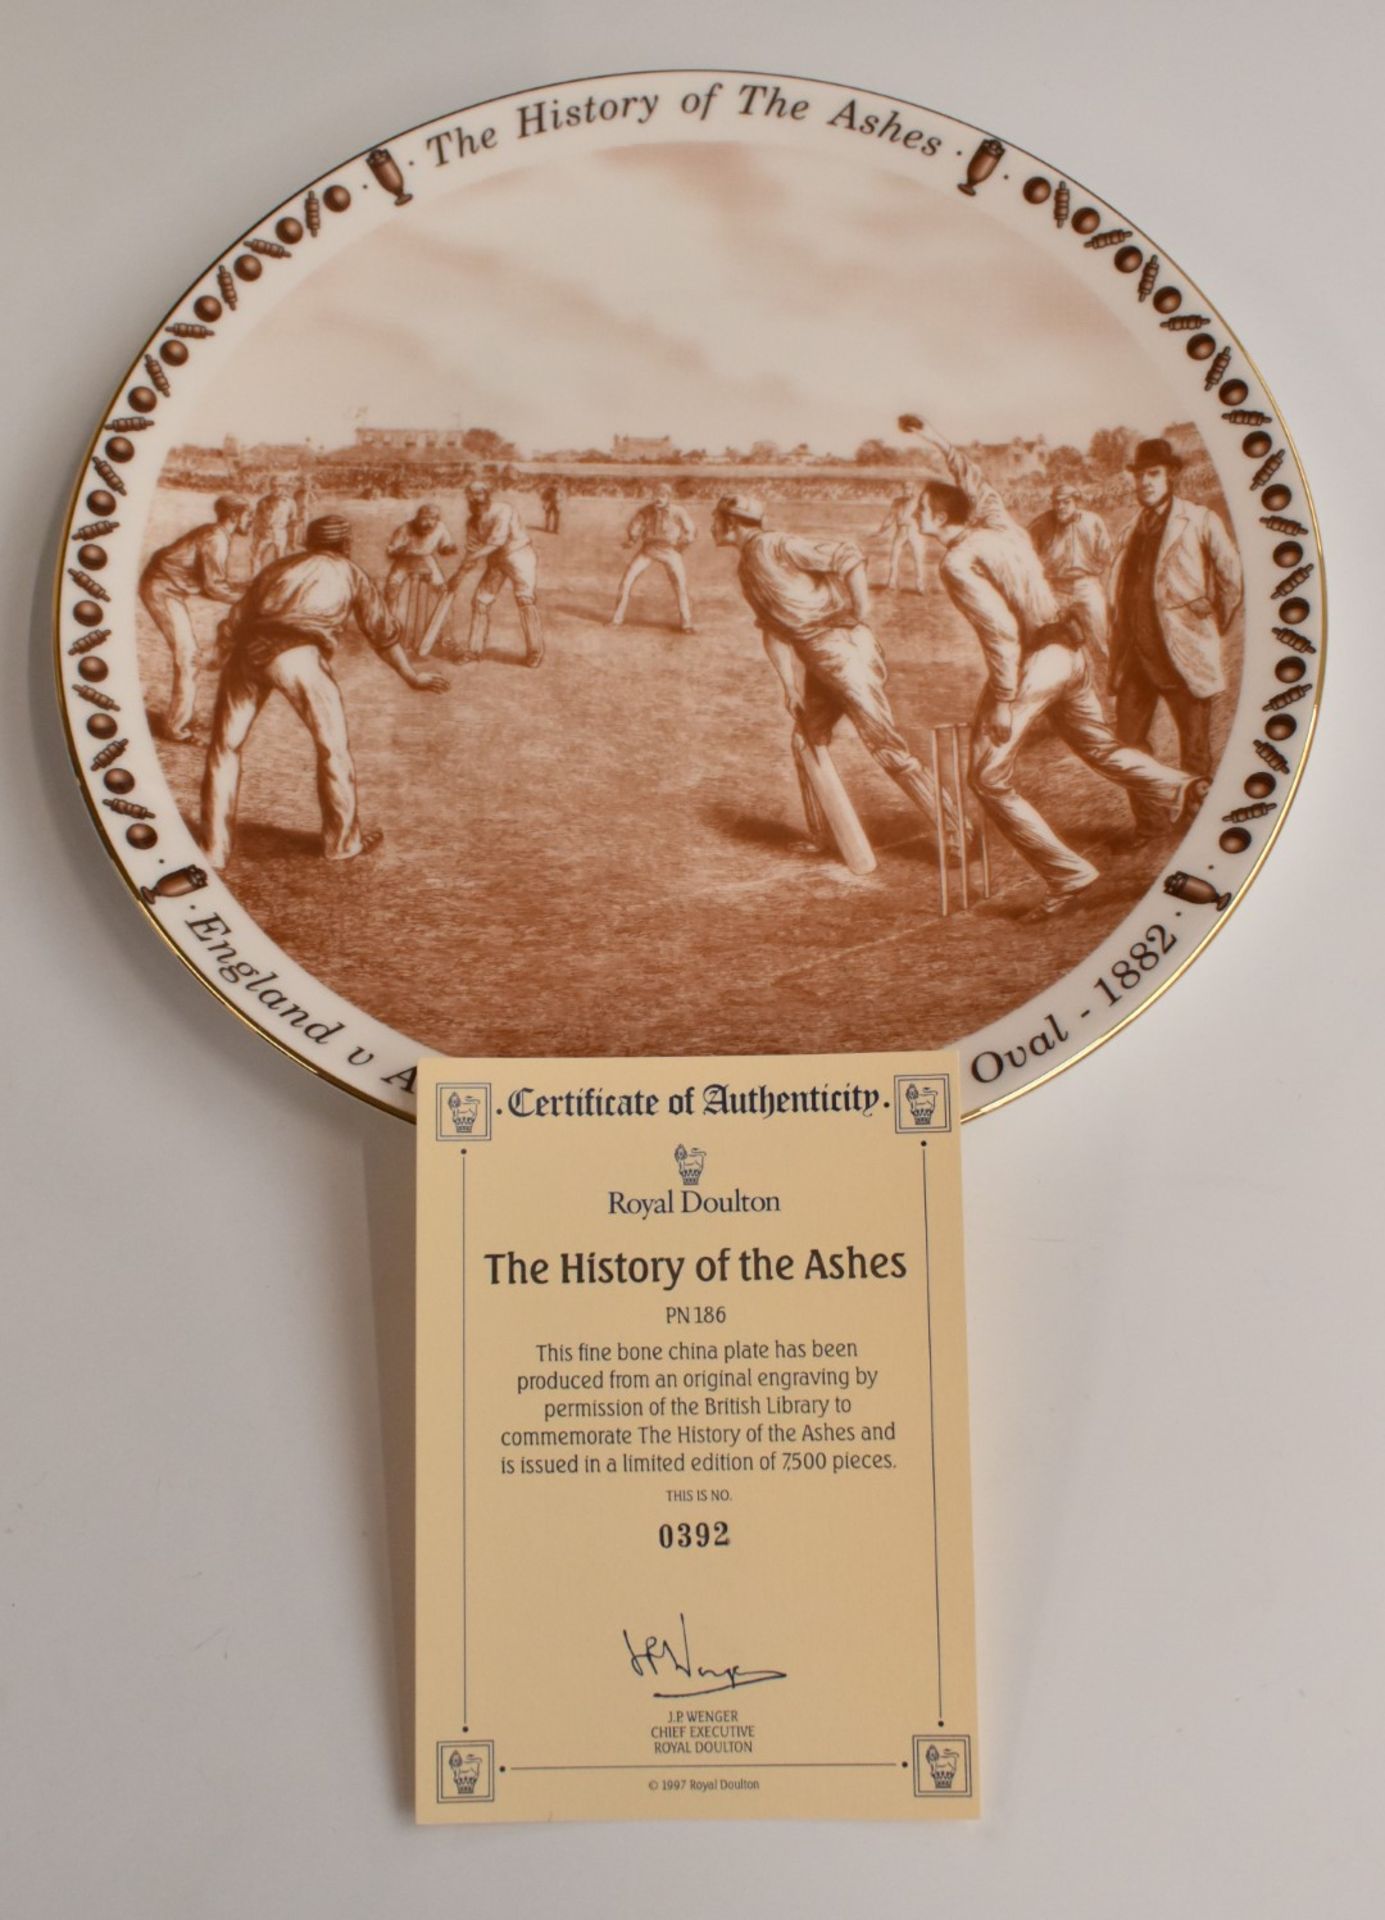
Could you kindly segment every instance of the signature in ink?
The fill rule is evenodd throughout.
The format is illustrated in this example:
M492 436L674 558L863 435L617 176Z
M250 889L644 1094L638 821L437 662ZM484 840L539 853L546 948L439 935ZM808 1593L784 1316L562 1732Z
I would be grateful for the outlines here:
M628 1630L622 1630L622 1638L632 1672L642 1677L664 1678L665 1673L710 1683L656 1690L652 1697L659 1699L677 1699L717 1693L787 1678L786 1672L771 1669L751 1670L733 1664L722 1668L694 1665L685 1616L680 1611L677 1643L659 1635L648 1635L641 1646L632 1641Z

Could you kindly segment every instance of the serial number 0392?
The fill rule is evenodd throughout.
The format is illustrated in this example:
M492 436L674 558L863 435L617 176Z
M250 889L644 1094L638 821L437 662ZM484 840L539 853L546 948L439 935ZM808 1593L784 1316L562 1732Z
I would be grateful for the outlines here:
M658 1544L665 1549L710 1548L729 1547L731 1540L728 1521L664 1524L658 1528Z

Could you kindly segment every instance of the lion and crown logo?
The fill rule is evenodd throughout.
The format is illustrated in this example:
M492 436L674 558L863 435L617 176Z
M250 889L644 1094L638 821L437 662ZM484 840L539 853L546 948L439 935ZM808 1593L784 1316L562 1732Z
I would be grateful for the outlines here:
M939 1094L935 1088L910 1083L904 1091L914 1125L921 1127L932 1126Z
M481 1756L473 1752L464 1753L459 1749L455 1748L448 1753L447 1762L452 1775L455 1790L459 1796L466 1798L475 1797L484 1764Z
M446 1098L451 1124L455 1133L461 1135L469 1135L474 1131L480 1108L480 1101L475 1094L462 1095L455 1090Z
M696 1188L701 1178L706 1160L705 1150L695 1147L687 1147L681 1143L674 1149L674 1156L684 1188Z
M935 1788L945 1791L953 1788L961 1757L958 1750L950 1747L939 1748L936 1744L931 1744L926 1748L925 1757Z

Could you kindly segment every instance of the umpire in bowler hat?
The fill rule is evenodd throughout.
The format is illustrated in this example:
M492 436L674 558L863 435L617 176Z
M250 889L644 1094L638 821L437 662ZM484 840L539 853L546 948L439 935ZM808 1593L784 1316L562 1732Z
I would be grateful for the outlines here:
M1116 731L1122 743L1149 750L1152 724L1161 702L1172 718L1179 742L1178 763L1184 770L1210 779L1214 757L1212 733L1215 702L1226 689L1222 642L1242 599L1242 572L1237 548L1219 513L1177 491L1183 460L1166 437L1140 441L1129 464L1139 510L1119 540L1112 570L1110 655ZM1133 800L1135 843L1166 829Z

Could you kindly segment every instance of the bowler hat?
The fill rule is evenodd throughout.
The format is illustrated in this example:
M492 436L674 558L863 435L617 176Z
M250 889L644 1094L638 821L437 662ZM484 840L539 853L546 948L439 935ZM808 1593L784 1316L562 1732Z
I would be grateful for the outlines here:
M1167 439L1159 438L1140 442L1129 465L1128 471L1136 472L1153 467L1162 467L1172 471L1178 471L1183 463L1181 458L1174 450Z

